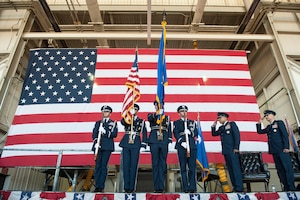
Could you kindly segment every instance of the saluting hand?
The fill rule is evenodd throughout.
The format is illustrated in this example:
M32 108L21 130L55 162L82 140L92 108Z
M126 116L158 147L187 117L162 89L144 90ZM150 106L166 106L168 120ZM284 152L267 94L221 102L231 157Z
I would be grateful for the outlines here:
M213 122L213 126L216 126L217 124L217 119Z
M259 124L263 121L264 117L265 116L261 117L259 121L258 122Z

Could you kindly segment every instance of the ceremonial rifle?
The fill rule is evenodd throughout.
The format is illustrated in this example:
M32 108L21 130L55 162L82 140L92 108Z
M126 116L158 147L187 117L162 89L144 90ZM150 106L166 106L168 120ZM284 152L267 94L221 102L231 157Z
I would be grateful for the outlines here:
M187 149L187 157L190 157L190 151L189 138L188 133L185 131L184 131L185 135L186 142L187 146L186 151ZM184 127L185 129L184 130L188 130L187 125L187 112L186 115L184 119Z
M103 129L103 111L102 113L102 119L100 123L99 130L100 128L98 135L96 146L97 148L95 150L94 160L96 161L98 157L99 149L102 147L100 146L102 133L100 130Z

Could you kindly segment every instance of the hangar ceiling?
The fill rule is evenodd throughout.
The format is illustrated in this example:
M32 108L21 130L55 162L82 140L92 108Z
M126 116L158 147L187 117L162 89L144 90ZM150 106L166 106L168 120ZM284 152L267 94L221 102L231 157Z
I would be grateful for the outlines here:
M215 1L191 0L181 1L173 0L165 1L145 0L135 1L123 0L119 1L89 0L15 0L6 1L0 1L0 9L20 9L27 8L33 11L35 19L32 29L23 35L24 39L29 40L34 40L41 47L48 47L89 48L98 47L123 48L158 48L163 14L166 13L167 29L167 48L178 48L225 49L246 49L250 42L260 41L269 42L273 40L273 37L262 32L259 32L263 15L266 10L261 7L260 0L248 1L227 1L221 2Z

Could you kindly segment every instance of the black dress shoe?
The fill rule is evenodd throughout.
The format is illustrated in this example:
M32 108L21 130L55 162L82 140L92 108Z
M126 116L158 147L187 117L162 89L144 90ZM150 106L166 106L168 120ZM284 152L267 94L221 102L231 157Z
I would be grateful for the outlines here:
M244 193L244 191L240 191L237 190L233 192L237 193Z
M163 193L163 190L155 190L154 193Z
M102 192L100 193L104 192L104 189L99 188L95 188L94 192Z
M190 190L192 191L189 191L189 193L198 193L194 190Z
M184 190L184 193L189 193L189 191L188 190Z

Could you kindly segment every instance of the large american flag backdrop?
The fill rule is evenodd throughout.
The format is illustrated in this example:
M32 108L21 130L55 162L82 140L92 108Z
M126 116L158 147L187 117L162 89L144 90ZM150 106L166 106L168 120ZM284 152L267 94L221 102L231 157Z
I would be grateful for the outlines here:
M55 166L59 152L62 152L61 166L79 166L94 165L91 134L95 121L101 118L100 108L104 105L109 105L114 109L111 118L120 122L122 105L126 89L125 83L135 57L135 49L35 49L31 51L27 73L19 103L14 119L9 131L6 143L0 161L0 166ZM246 53L242 51L218 50L178 50L168 49L166 53L167 73L169 85L165 89L165 113L170 116L172 121L179 118L176 111L178 106L184 104L189 107L188 118L197 120L197 113L200 112L201 126L209 163L214 163L222 161L220 138L211 136L210 128L219 111L230 113L230 120L235 120L241 132L240 151L258 151L267 152L267 140L266 135L257 135L255 123L260 119L259 111L247 63ZM138 59L141 97L138 103L140 107L139 117L146 119L149 112L154 112L153 102L156 94L158 49L138 49ZM123 126L118 122L119 131L118 136L115 140L116 151L111 155L110 164L119 164L121 148L117 145L124 134ZM140 164L151 164L151 158L150 151L141 151ZM173 140L173 144L168 155L168 163L173 164L178 162ZM268 155L265 161L272 161Z

